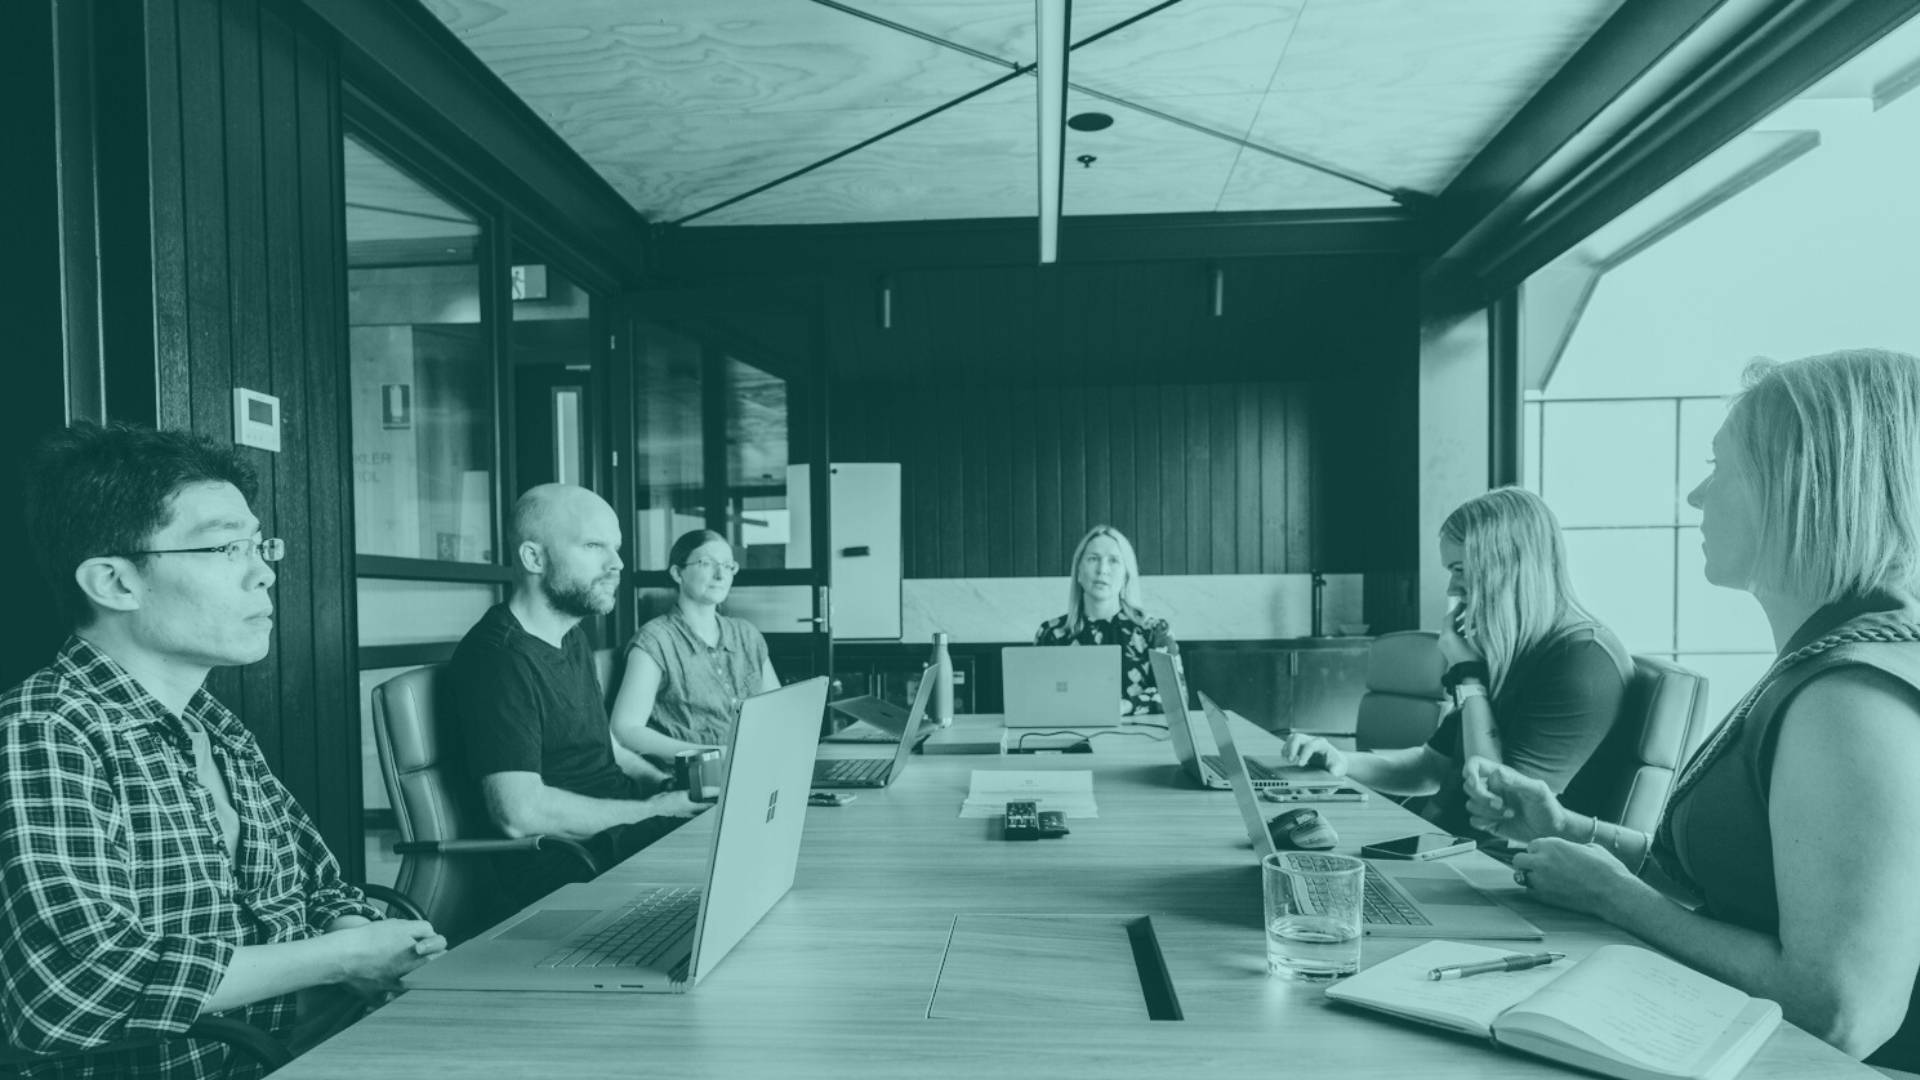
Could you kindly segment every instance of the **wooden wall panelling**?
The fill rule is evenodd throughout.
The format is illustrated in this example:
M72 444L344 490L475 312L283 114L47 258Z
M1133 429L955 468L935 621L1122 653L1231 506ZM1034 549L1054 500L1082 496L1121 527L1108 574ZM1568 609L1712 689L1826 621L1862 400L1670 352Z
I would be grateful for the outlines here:
M153 375L158 397L149 420L230 441L232 387L245 386L274 394L282 400L282 451L246 451L262 478L254 508L269 532L288 540L290 555L277 569L275 654L261 664L215 672L208 685L253 731L270 765L315 818L349 874L358 874L361 861L357 712L351 640L351 510L344 487L346 425L340 331L344 318L344 247L340 233L338 63L331 37L299 9L273 0L154 0L139 24L148 44L146 153L151 219ZM136 411L140 393L110 386L109 401ZM112 310L138 310L134 299L105 298Z
M302 331L306 344L303 357L312 402L308 484L312 523L316 679L313 703L317 753L336 796L310 807L352 876L360 877L363 846L354 842L341 849L341 839L361 835L362 793L355 647L354 524L350 483L351 428L346 339L346 253L343 217L333 209L344 204L340 159L342 148L340 58L331 43L314 32L299 35L299 122L303 186L302 252L309 299Z
M182 64L177 0L152 0L146 6L149 63L147 67L149 132L145 133L148 147L152 233L153 351L155 398L144 414L126 414L124 418L175 427L192 424L192 339L186 295L189 259L184 156L187 151L183 120ZM108 400L124 403L110 383ZM139 242L129 237L123 243Z
M229 329L228 378L206 377L198 394L218 403L226 438L232 438L231 387L245 387L275 394L280 388L271 373L268 349L267 242L265 211L262 100L265 90L261 65L259 0L222 0L220 15L219 66L225 199L226 280L224 313ZM255 722L255 732L269 761L284 772L289 768L288 754L283 753L289 712L300 706L281 696L280 672L290 636L286 626L298 618L291 610L278 620L273 657L240 669L240 713L267 718ZM268 529L285 530L277 512L281 472L294 473L305 465L305 454L284 445L280 454L246 450L260 475L260 489L254 509ZM294 767L301 774L285 781L307 787L312 784L310 760ZM283 605L301 586L275 590L275 605ZM206 429L211 435L223 429L218 426Z
M301 238L302 204L300 187L299 56L292 26L272 11L261 11L258 26L258 171L260 196L258 251L264 262L260 311L266 315L263 346L252 356L243 349L239 370L243 379L258 379L281 399L283 447L297 448L291 460L300 472L276 484L270 509L258 512L274 535L293 538L298 547L284 561L275 593L278 631L274 654L279 700L273 703L249 701L250 708L272 707L309 714L302 723L283 716L280 761L282 780L292 788L319 790L320 780L312 707L316 679L314 597L317 588L314 535L332 515L315 518L310 507L310 474L318 468L311 449L314 427L329 418L317 410L304 373L305 271ZM230 138L244 142L245 130L235 131L229 110Z
M1035 550L1036 572L1042 576L1063 574L1076 537L1069 537L1062 512L1062 403L1060 390L1057 386L1030 384L1026 391L1034 405L1035 451L1032 470L1035 476L1035 515L1032 521L1036 544Z
M1262 527L1264 520L1261 479L1267 463L1262 458L1262 427L1260 387L1255 383L1238 383L1230 388L1230 405L1234 409L1238 460L1234 498L1237 511L1236 565L1244 572L1260 572L1262 561Z
M1288 417L1286 389L1278 383L1267 383L1258 386L1249 396L1257 400L1262 419L1259 441L1259 456L1262 466L1258 476L1260 511L1259 525L1260 543L1259 572L1271 574L1287 572L1288 514L1286 471Z
M22 521L23 475L19 464L42 437L64 426L67 411L61 276L47 271L62 259L60 151L62 127L89 119L84 111L76 117L57 79L55 4L43 2L17 5L9 11L8 34L0 42L0 77L13 92L0 119L0 143L27 165L10 171L9 197L0 202L0 234L8 238L10 257L0 264L0 294L7 298L9 360L7 392L0 396L0 459L8 463L0 472L0 559L16 571L9 597L10 648L0 652L0 686L11 687L50 661L66 635L56 618L52 586L35 568Z
M1117 418L1113 416L1110 390L1105 384L1088 383L1074 389L1084 417L1085 470L1085 521L1088 528L1101 524L1116 524L1113 517L1111 492L1116 480L1111 467L1111 429Z
M1190 484L1185 460L1189 449L1184 396L1176 386L1164 386L1160 388L1161 447L1160 468L1163 502L1162 516L1159 522L1160 548L1159 560L1162 574L1180 572L1188 567L1187 546Z
M1040 562L1038 469L1028 465L1038 461L1038 432L1036 428L1036 401L1027 386L1015 385L1005 412L1010 504L1005 515L1010 544L1007 572L1013 576L1037 576L1047 571Z
M1228 573L1238 569L1236 554L1239 519L1244 508L1238 501L1237 472L1239 443L1236 424L1237 414L1232 401L1233 387L1229 384L1215 384L1207 389L1210 409L1211 499L1210 517L1212 541L1211 564L1216 573Z
M1166 490L1162 483L1161 402L1165 390L1160 386L1147 384L1124 388L1131 400L1131 433L1135 442L1134 467L1132 472L1136 506L1133 531L1128 534L1134 543L1143 574L1162 574L1168 565L1167 554L1156 541L1168 514Z
M1186 430L1184 459L1187 496L1185 566L1190 573L1213 573L1212 527L1216 511L1211 489L1212 463L1211 423L1212 419L1207 386L1185 386L1178 389L1184 405Z

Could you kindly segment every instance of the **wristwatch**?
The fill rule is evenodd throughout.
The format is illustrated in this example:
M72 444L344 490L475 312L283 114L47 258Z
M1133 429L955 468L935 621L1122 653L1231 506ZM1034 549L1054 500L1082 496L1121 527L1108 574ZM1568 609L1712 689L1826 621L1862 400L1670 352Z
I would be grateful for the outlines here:
M1474 697L1486 697L1487 692L1485 687L1477 682L1461 682L1452 689L1452 698L1455 710L1463 708L1467 700Z

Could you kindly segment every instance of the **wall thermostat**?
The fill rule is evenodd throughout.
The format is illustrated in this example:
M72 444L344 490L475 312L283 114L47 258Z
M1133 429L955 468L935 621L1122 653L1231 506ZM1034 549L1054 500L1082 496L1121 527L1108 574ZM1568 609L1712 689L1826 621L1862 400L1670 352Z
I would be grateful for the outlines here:
M234 421L233 426L235 443L278 453L281 449L281 402L277 397L250 389L235 388L233 392Z

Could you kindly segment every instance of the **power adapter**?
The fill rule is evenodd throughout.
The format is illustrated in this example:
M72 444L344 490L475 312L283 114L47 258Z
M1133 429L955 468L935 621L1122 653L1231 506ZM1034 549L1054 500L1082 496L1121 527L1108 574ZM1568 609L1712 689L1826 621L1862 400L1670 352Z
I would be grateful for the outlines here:
M1005 751L1009 754L1064 754L1093 753L1092 743L1084 738L1072 743L1060 745L1024 746L1009 746Z

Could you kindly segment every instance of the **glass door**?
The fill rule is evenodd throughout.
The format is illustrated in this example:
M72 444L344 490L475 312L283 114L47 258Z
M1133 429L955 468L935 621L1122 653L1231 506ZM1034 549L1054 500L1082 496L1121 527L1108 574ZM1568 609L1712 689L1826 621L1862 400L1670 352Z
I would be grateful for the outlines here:
M830 584L825 500L809 496L825 489L826 461L821 380L811 377L811 362L736 346L716 316L700 317L698 297L651 294L630 298L639 312L632 325L633 566L639 621L668 611L676 594L665 568L674 539L691 529L710 528L729 539L740 567L723 612L750 622L765 635L776 670L785 683L831 671ZM674 312L673 322L649 316L651 312Z

